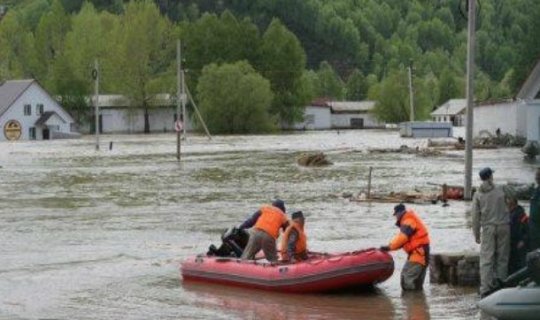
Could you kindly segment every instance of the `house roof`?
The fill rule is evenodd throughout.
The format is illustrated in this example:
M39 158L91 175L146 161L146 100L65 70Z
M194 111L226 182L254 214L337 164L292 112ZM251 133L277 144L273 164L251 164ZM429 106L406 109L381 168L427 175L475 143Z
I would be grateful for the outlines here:
M108 94L104 95L99 95L99 106L103 108L117 108L130 107L132 103L130 99L124 95L114 94ZM148 105L154 107L175 105L176 101L176 97L172 95L165 93L160 93L162 94L157 94L148 101ZM93 106L92 102L93 96L89 97L90 106Z
M35 123L35 126L40 126L45 125L50 118L54 115L55 115L59 118L65 123L65 121L54 111L45 111Z
M520 90L516 96L516 98L526 100L531 100L535 99L538 95L540 91L540 58L536 65L531 72L522 86Z
M331 108L333 112L340 112L344 113L351 112L365 112L369 111L373 109L375 105L375 101L366 100L364 101L331 101L327 103Z
M467 104L467 100L465 99L450 99L436 109L435 111L431 112L431 116L437 116L456 115L460 113L466 108Z
M21 95L29 88L31 84L36 81L32 79L27 79L25 80L12 80L4 82L0 87L0 116L2 116Z

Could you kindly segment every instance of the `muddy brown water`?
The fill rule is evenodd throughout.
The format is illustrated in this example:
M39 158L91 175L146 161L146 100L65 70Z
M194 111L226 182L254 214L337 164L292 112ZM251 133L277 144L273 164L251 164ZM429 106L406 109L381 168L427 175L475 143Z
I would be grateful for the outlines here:
M228 227L240 223L261 204L277 197L284 199L289 210L304 210L310 247L314 251L350 251L385 244L396 231L391 216L393 204L355 203L337 196L343 192L355 192L366 187L367 168L373 166L373 189L382 191L430 188L429 183L463 184L463 154L457 151L446 157L423 158L412 155L367 153L367 149L376 147L423 146L427 140L400 139L395 131L367 131L323 132L260 136L221 136L209 141L202 137L190 137L184 144L182 163L175 161L175 135L125 136L102 136L102 151L95 152L92 137L69 141L0 143L0 319L421 319L465 319L478 318L476 289L457 288L426 283L424 293L403 296L399 284L399 271L405 260L403 252L393 253L397 269L392 277L372 291L314 295L288 295L210 285L181 283L178 267L183 258L205 251L211 243L217 243L221 232ZM415 206L430 228L434 252L477 250L470 229L470 218L465 214L468 204L453 201L447 209L435 204ZM477 150L474 163L475 171L486 165L493 166L498 181L532 182L535 166L522 161L518 149ZM296 166L295 158L303 151L324 151L335 165L325 168L308 169ZM109 140L114 142L114 150L107 150Z

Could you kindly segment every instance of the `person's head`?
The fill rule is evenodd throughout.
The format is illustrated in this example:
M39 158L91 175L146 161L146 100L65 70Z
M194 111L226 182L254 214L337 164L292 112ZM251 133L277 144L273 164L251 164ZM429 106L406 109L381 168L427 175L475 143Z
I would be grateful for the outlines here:
M284 213L286 213L286 210L284 201L280 199L276 199L272 202L272 206L273 206L279 209Z
M480 179L483 181L492 181L493 177L493 172L494 172L491 168L487 167L486 167L479 171L479 173Z
M508 197L506 200L507 206L510 210L511 209L515 208L518 204L518 200L514 197Z
M394 207L394 212L393 214L396 219L397 220L401 219L401 218L406 211L406 208L404 204L402 202Z
M535 176L536 183L540 185L540 168L537 168Z
M305 223L305 218L302 211L297 211L293 213L292 213L291 217L293 221L298 223L302 225Z

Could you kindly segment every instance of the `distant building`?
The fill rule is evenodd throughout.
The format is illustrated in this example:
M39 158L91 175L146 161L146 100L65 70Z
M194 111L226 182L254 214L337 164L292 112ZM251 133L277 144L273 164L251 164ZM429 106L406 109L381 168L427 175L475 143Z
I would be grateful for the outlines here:
M467 99L450 99L440 106L434 111L431 114L432 120L436 122L450 122L454 126L464 126L466 122L466 114Z
M56 100L50 96L44 88L35 80L17 80L7 81L0 85L0 127L4 131L0 136L0 141L29 140L43 140L72 137L78 136L74 120L68 112L64 110Z
M144 109L141 107L135 107L128 97L121 95L99 95L100 117L100 131L103 133L144 133ZM175 130L174 124L177 118L176 105L175 97L169 94L158 94L148 102L149 108L148 108L150 132L154 133L165 132L171 132ZM192 130L192 125L188 120L186 130ZM89 127L84 131L90 131Z
M293 128L299 130L327 130L331 128L331 112L330 107L327 100L319 99L314 101L309 105L304 108L303 121L294 124Z
M304 108L304 120L295 124L293 129L317 130L340 129L352 129L375 128L384 127L384 123L378 122L371 112L375 105L375 101L332 101L321 99L314 101L309 105Z
M453 137L453 125L449 122L427 122L418 121L414 122L406 122L400 123L400 137L425 138L434 138Z
M331 118L332 128L339 129L353 129L376 128L384 127L384 123L378 121L372 112L375 106L375 101L333 101L329 103L331 110Z
M526 137L530 141L540 141L540 61L539 61L522 86L515 99L506 101L491 103L483 103L474 107L474 135L481 135L484 131L494 135L498 130L502 133L508 133L513 135Z

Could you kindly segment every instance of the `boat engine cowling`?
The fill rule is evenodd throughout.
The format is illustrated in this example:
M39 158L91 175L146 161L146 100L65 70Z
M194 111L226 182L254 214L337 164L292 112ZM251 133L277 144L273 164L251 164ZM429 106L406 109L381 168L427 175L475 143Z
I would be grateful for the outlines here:
M215 245L211 244L207 253L208 256L229 257L240 257L242 254L246 246L249 239L249 234L245 230L234 227L228 229L223 233L221 237L222 243L218 249Z
M527 269L529 273L531 279L538 285L540 285L540 249L531 252L527 254Z

